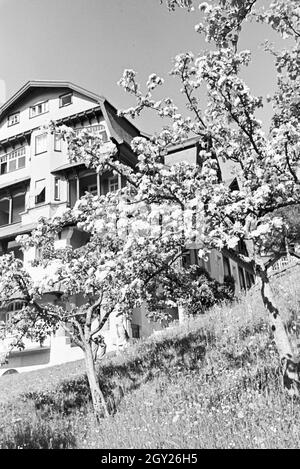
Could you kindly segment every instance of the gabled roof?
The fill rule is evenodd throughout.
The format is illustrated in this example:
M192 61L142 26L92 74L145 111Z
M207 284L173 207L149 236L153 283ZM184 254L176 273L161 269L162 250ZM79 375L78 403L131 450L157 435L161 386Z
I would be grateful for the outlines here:
M77 92L98 104L104 118L107 123L111 136L115 138L118 143L126 142L128 145L132 138L140 134L140 131L129 121L126 118L117 116L117 109L104 97L88 90L69 81L43 80L33 80L28 82L22 87L5 103L0 108L0 120L17 101L25 97L25 95L35 88L62 88Z
M36 88L67 88L73 91L75 91L88 97L93 100L97 103L104 102L105 98L95 93L89 91L79 86L67 81L43 80L33 80L29 81L24 85L7 101L1 106L0 111L0 117L18 100L26 95L31 89Z

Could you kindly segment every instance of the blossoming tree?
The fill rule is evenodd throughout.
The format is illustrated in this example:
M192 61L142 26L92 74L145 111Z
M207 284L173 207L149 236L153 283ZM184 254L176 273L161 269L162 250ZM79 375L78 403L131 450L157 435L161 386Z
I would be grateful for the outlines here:
M192 242L199 246L199 254L203 256L213 248L235 250L235 255L250 266L260 279L262 298L268 312L284 375L284 382L291 392L298 394L299 371L295 354L284 325L269 282L269 268L298 240L297 231L287 221L286 210L298 209L300 200L299 143L299 58L300 14L298 2L294 0L265 2L265 8L260 8L257 0L218 0L199 4L201 20L196 26L196 31L203 36L212 49L195 56L190 52L176 55L171 74L178 79L187 102L188 115L181 113L171 98L155 100L153 93L157 87L163 85L163 79L154 74L149 76L144 94L136 80L136 73L132 70L125 70L119 84L136 99L136 105L120 113L136 119L144 109L151 109L167 121L161 132L151 137L138 137L132 140L132 148L138 156L137 166L134 170L123 165L115 158L116 148L112 145L111 150L102 155L100 141L83 135L79 140L62 128L62 136L68 140L72 161L83 160L98 171L113 170L125 179L124 199L128 202L126 208L119 206L117 211L125 227L130 214L131 227L139 225L145 236L139 236L138 245L143 247L145 253L151 239L149 231L156 237L160 224L152 222L157 215L162 217L163 237L159 237L159 244L164 250L171 241L173 249L166 265L173 264L184 249ZM251 51L239 49L239 40L243 32L244 23L250 20L267 24L288 41L288 48L278 52L269 43L265 45L266 52L274 55L277 74L277 89L273 97L254 96L240 74L251 61ZM164 163L169 145L180 143L191 135L198 136L200 165L192 166L185 163L169 166ZM266 132L256 114L268 101L272 102L273 112L270 129ZM223 163L232 165L239 186L233 190L224 182L221 168ZM194 10L192 0L167 0L168 7L172 10L178 7ZM248 246L248 255L237 253L235 249L240 240ZM140 279L143 275L143 269L135 271Z
M145 302L149 307L149 315L154 320L162 321L170 319L166 308L174 306L184 296L186 302L195 302L201 305L202 310L214 302L216 293L220 296L230 296L230 292L204 276L195 276L194 267L182 270L178 262L182 255L183 239L183 225L178 213L172 213L174 203L154 205L139 199L137 187L142 185L141 177L114 159L115 146L109 146L103 153L101 140L84 132L77 138L71 129L60 128L61 137L69 139L71 155L75 158L84 153L86 165L105 168L113 166L116 170L127 176L130 183L116 192L97 197L88 193L77 201L73 209L67 209L64 213L49 220L42 218L31 235L25 235L18 238L23 249L39 248L39 257L26 265L12 254L0 256L0 287L1 307L8 306L11 301L20 300L23 305L0 329L0 338L8 342L5 358L13 348L23 348L25 338L41 342L62 327L76 345L83 350L87 376L95 412L98 418L105 411L106 416L112 410L99 385L96 369L97 353L100 347L103 355L106 348L102 334L103 327L113 313L117 318L117 331L120 338L126 339L126 331L123 324L124 318L130 319L133 307ZM84 243L75 249L70 246L59 247L59 236L70 224L85 233ZM59 295L56 300L46 301L44 296L54 291ZM160 214L164 212L164 225L159 224Z
M299 394L299 374L298 363L270 287L268 269L291 248L292 243L299 240L294 226L286 222L285 211L299 208L300 198L300 173L299 169L300 127L299 93L300 89L300 5L296 0L265 2L261 9L257 0L218 0L213 2L204 2L199 5L201 20L195 27L212 49L196 56L190 52L176 55L171 75L179 79L182 92L186 99L189 115L180 113L172 99L154 100L153 93L156 87L163 84L163 80L153 73L148 79L146 93L141 92L134 70L125 70L120 85L137 99L137 104L122 113L135 118L145 109L155 110L159 116L168 118L168 124L161 132L150 139L135 139L133 144L144 166L165 153L168 144L180 142L191 134L199 137L201 164L192 177L189 171L182 177L180 188L170 184L174 203L181 205L183 192L192 184L196 185L191 197L201 215L202 227L198 233L202 246L200 251L203 255L212 248L233 250L242 239L248 247L248 256L238 254L239 258L251 266L261 281L262 298L268 311L284 374L284 383L292 393ZM277 74L277 89L273 97L254 97L241 75L241 70L251 62L251 51L239 49L239 40L243 32L243 24L249 20L267 24L288 41L288 48L277 52L270 43L265 44L265 51L274 55ZM224 183L220 166L221 161L233 165L239 188L233 190ZM268 101L272 103L273 113L270 129L266 132L256 113ZM170 11L180 7L195 10L192 0L166 0ZM147 172L160 197L158 181L161 170L156 165L156 172L151 166L151 175Z
M206 2L199 5L201 20L195 28L214 49L197 55L188 52L176 56L171 74L179 79L190 115L181 114L172 99L154 100L153 93L156 87L163 84L163 80L153 73L148 79L146 92L142 93L133 70L125 70L120 85L137 99L137 104L122 113L136 119L144 109L150 109L169 120L161 132L150 139L136 138L131 144L139 155L140 164L152 193L156 194L157 199L164 199L166 190L175 205L186 204L188 200L181 195L193 187L189 197L200 216L202 227L194 234L202 244L200 253L204 254L212 248L233 250L241 239L247 244L249 256L237 255L251 266L261 280L262 298L269 314L284 373L284 384L294 393L298 394L299 371L295 355L270 287L268 269L282 256L286 254L287 246L298 240L295 228L286 222L285 210L297 209L300 200L299 143L299 64L300 8L297 0L266 2L265 8L259 8L257 0L220 0L213 2ZM274 55L277 74L277 89L273 97L266 98L253 96L241 76L241 70L251 62L251 52L238 47L244 23L250 19L270 26L288 41L288 48L278 52L267 42L264 49ZM181 169L171 169L163 182L164 193L162 195L160 160L164 155L169 144L180 142L191 134L199 137L201 164L192 174L191 168L182 169L184 173L178 186L174 186L171 174ZM238 190L232 190L223 181L220 165L221 161L233 165L238 184ZM257 116L257 112L268 101L272 102L273 112L270 129L266 133ZM194 10L193 1L167 0L167 6L172 10L178 7ZM202 106L204 88L206 105ZM142 190L141 199L145 199L146 194Z
M39 246L42 253L40 263L45 267L55 266L47 285L59 282L64 296L67 300L80 293L86 297L86 304L67 311L62 305L43 304L41 285L36 285L19 261L6 256L1 258L1 297L8 301L12 290L21 291L26 304L20 315L15 315L12 326L20 331L15 341L21 341L23 335L41 338L63 323L85 353L87 372L96 411L105 403L95 375L95 352L103 322L114 311L125 312L144 299L151 304L158 283L163 289L163 302L178 302L183 297L183 307L189 307L201 290L191 269L192 282L186 279L187 272L181 272L177 264L184 250L193 243L198 246L200 256L205 256L212 248L234 250L241 239L248 245L248 256L233 251L253 269L261 280L262 297L270 318L279 355L284 368L285 385L298 394L298 374L297 361L269 283L268 269L283 255L296 230L291 230L281 211L299 206L300 199L299 170L299 59L300 11L296 1L274 1L267 9L255 11L256 0L220 0L200 5L201 22L195 28L213 48L196 56L189 52L176 56L171 74L181 82L181 91L187 100L188 116L179 111L172 99L154 100L153 93L164 81L155 74L150 75L143 94L133 70L126 70L119 84L136 98L136 105L122 113L137 118L144 109L150 109L167 120L166 126L152 138L138 137L131 142L138 159L136 167L131 169L116 158L118 148L113 143L104 145L100 138L84 132L79 136L65 127L55 128L68 143L71 161L81 161L101 174L108 170L120 175L127 184L116 193L98 197L87 194L69 211L53 220L42 220L33 235L22 240L24 247ZM272 100L274 111L270 131L265 133L256 113L264 104L264 98L253 96L241 76L241 69L251 61L251 52L239 50L238 44L244 22L250 19L267 23L292 43L291 49L277 52L269 45L265 47L274 54L278 77L278 88ZM172 166L165 163L169 144L179 144L191 135L198 136L200 164L195 166L183 162ZM87 244L76 250L55 248L55 238L62 228L71 223L90 234ZM222 161L232 165L239 185L234 191L223 181ZM168 0L169 8L183 7L193 10L192 0ZM202 88L206 94L205 109L201 104L203 97ZM181 287L191 284L190 291Z
M13 314L8 322L1 328L2 338L7 341L7 336L12 338L7 347L7 353L14 348L22 348L24 338L42 342L47 336L56 332L60 326L68 333L74 343L84 351L87 376L96 415L100 417L104 408L106 415L110 412L98 383L95 365L99 346L105 351L105 345L101 331L113 311L120 315L134 304L134 296L129 293L131 280L127 276L126 264L121 265L118 259L118 249L112 238L108 239L99 238L97 233L91 234L88 243L77 249L69 247L59 249L55 248L55 239L65 226L76 221L71 211L67 211L64 216L50 221L41 219L36 229L30 237L24 237L21 242L26 249L33 246L39 246L42 261L37 261L29 268L11 254L2 256L0 260L1 276L0 288L2 306L9 305L12 297L24 303L21 310ZM45 292L59 291L59 301L44 301ZM76 303L75 298L80 295L83 299L82 305ZM123 287L128 285L127 291Z

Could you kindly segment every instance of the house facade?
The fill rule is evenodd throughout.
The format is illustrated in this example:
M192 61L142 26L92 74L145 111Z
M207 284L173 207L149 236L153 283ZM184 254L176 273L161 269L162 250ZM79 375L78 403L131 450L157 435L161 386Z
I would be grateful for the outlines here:
M98 195L117 190L123 183L122 179L108 172L100 176L82 164L69 162L66 142L42 128L51 121L72 127L76 132L85 129L103 138L103 142L113 141L118 146L118 158L125 164L135 166L136 158L130 147L131 139L139 134L139 130L124 118L118 117L116 110L106 99L69 82L47 81L30 81L25 85L0 108L0 255L14 251L15 257L22 259L30 271L30 261L34 260L38 254L35 249L30 249L23 254L15 240L18 235L29 233L34 229L40 217L50 218L61 213L68 207L73 207L75 202L87 191ZM78 347L74 347L64 331L60 330L54 336L50 337L42 344L26 341L24 351L15 350L10 353L8 363L0 367L0 374L25 371L78 359L82 357L82 352ZM129 336L134 337L149 335L156 326L150 324L142 307L134 312L132 322L126 326ZM64 228L57 243L60 248L69 245L75 248L85 243L86 235L75 227ZM109 351L117 345L113 316L105 326L103 333ZM22 307L22 303L16 299L8 308L0 311L0 321L5 322L13 312ZM59 302L59 292L50 292L45 296L44 301ZM6 344L1 343L0 350L4 355ZM74 298L74 303L82 302L83 298Z
M33 248L23 254L15 240L18 235L29 233L34 229L40 217L50 218L61 213L68 207L73 207L76 202L86 191L99 195L119 189L124 183L120 177L108 172L100 176L83 164L69 162L66 142L42 128L51 121L71 127L77 132L86 129L102 138L104 142L114 141L118 148L118 157L123 163L134 167L137 160L130 147L131 139L140 134L139 130L126 119L118 116L116 110L106 99L69 82L53 81L29 81L0 108L0 255L13 251L16 257L21 258L29 270L30 262L38 256L38 252ZM0 367L0 374L28 371L82 358L82 351L74 345L63 330L59 330L56 334L50 337L42 344L26 341L24 351L14 350L10 353L8 363ZM211 277L222 283L226 277L233 277L236 293L251 286L254 281L253 274L246 265L242 265L232 253L212 251L206 262L198 257L199 246L191 245L182 260L183 264L197 264L205 268ZM166 165L185 160L193 164L199 164L199 147L196 139L190 139L182 144L170 147L166 160ZM144 307L134 310L131 322L127 324L127 331L130 337L136 338L148 336L161 326L148 321ZM65 228L57 241L57 246L62 247L69 245L75 248L85 244L86 234L74 226ZM113 350L118 344L116 333L116 319L113 315L106 324L103 331L108 350ZM13 300L8 308L0 310L0 322L4 322L22 306L20 299ZM60 293L53 291L44 296L45 301L58 302ZM1 343L0 354L5 354L6 343ZM81 303L84 298L74 298L75 305Z

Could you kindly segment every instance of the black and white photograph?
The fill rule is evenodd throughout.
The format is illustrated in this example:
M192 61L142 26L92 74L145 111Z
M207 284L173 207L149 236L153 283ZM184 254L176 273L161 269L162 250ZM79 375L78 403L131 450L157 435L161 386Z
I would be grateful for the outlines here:
M81 450L97 464L133 467L142 464L203 464L203 450L249 450L300 449L300 0L38 0L0 0L0 295L0 450Z

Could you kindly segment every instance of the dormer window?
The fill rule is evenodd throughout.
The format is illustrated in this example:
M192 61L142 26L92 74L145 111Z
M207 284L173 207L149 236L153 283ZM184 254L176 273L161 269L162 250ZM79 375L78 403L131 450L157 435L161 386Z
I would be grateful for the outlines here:
M18 112L13 114L12 113L9 117L8 115L8 126L12 126L18 124L20 121L20 113Z
M36 104L33 106L31 106L29 112L30 118L36 117L37 116L48 112L48 101L44 101Z
M60 100L59 105L60 107L64 107L69 105L72 104L72 93L70 93L60 96Z

